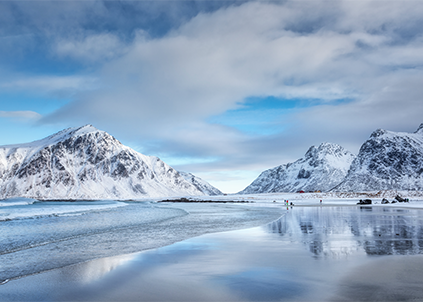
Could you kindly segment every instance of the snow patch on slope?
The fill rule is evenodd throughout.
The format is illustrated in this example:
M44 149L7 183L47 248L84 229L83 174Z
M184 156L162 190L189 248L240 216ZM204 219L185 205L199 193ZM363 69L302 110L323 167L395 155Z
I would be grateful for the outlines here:
M130 199L150 197L192 195L203 195L207 194L181 176L178 172L155 156L148 156L141 154L122 144L112 136L105 132L97 129L91 125L78 128L69 128L41 140L25 144L4 146L0 147L0 198L19 197L46 199Z
M353 154L337 144L327 143L323 143L317 147L313 146L306 152L304 157L295 162L282 165L265 171L249 186L239 193L241 194L262 193L306 191L328 191L341 182L347 174L350 165L355 157Z
M419 191L423 190L423 124L421 124L415 133L411 133L390 131L379 129L373 132L368 140L361 147L358 155L351 165L349 172L344 181L333 190L338 191L343 191L350 192L380 190L396 190Z
M216 188L212 186L207 182L200 178L190 173L184 172L179 171L179 172L184 179L191 183L201 191L207 194L208 195L224 195L221 191Z

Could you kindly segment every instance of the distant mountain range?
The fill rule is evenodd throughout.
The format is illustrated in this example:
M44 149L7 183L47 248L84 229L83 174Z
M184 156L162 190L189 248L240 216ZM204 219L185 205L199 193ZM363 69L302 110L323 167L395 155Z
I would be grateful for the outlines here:
M362 146L357 157L337 144L324 143L317 147L311 147L307 152L304 157L293 163L285 164L262 172L259 177L243 190L239 194L266 193L276 192L319 191L326 192L330 191L339 192L360 192L384 190L403 190L407 191L414 190L419 191L423 190L423 124L421 124L417 131L413 133L394 132L379 129L373 132L370 137Z
M363 191L386 190L403 190L407 191L414 190L418 191L423 190L423 123L414 133L393 132L380 129L373 132L370 137L361 147L358 155L352 163L347 175L343 181L332 190L336 191L351 191L358 192Z
M328 191L340 183L346 176L349 168L355 157L351 152L336 144L324 143L317 147L313 146L307 151L304 157L292 163L285 164L265 171L245 189L240 194L263 193L307 191Z
M308 150L304 157L292 163L282 165L265 171L245 189L240 194L263 193L309 191L328 191L340 183L345 177L351 164L355 157L352 153L346 150L339 145L327 143L323 143L317 147L313 146Z
M0 146L0 198L23 197L42 199L133 199L149 197L188 196L195 195L222 195L220 191L205 181L189 173L177 171L156 157L143 155L124 145L108 133L101 131L90 125L78 128L69 128L41 140L25 144ZM325 143L309 148L304 157L292 163L285 164L262 172L258 177L239 194L310 191L333 192L360 192L384 190L409 190L423 191L423 124L413 133L394 132L379 129L373 132L370 137L362 146L357 157L337 144Z
M156 157L143 155L124 145L108 133L101 131L90 125L79 128L69 128L44 139L30 143L0 147L0 198L17 197L15 196L42 199L133 199L147 197L177 196L192 195L220 195L220 191L203 180L191 174L177 171Z

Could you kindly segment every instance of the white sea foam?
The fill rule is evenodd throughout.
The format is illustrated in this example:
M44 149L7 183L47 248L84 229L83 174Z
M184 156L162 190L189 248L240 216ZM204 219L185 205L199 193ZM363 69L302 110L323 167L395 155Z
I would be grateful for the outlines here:
M96 211L106 210L124 206L128 203L109 200L95 201L65 202L41 202L33 199L19 198L14 198L1 201L0 204L0 221L3 221L19 219L32 219L49 216L58 216L81 215L89 212Z
M0 200L0 207L8 206L25 205L29 205L34 203L38 200L27 198L10 198L8 199Z
M227 204L179 203L129 202L125 203L121 202L102 201L92 202L35 202L34 204L5 207L0 208L3 213L9 210L9 216L16 219L8 221L3 215L0 231L0 262L2 266L0 273L0 280L13 279L52 269L99 258L131 253L163 246L206 233L253 227L275 220L282 214L283 210L270 207L249 207L231 203Z

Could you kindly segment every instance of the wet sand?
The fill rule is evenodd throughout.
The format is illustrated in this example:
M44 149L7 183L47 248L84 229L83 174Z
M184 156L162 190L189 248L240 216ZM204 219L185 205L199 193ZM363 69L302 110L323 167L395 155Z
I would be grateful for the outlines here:
M421 282L423 275L423 215L421 210L384 208L336 207L294 207L279 220L265 226L243 230L204 235L157 249L129 255L99 259L11 281L0 286L0 301L6 301L313 301L423 301L423 289Z

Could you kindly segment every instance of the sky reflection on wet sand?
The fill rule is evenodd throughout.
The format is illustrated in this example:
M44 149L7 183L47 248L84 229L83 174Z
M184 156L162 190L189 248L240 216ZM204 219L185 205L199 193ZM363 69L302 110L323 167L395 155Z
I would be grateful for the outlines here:
M266 226L243 230L205 235L161 248L127 256L100 259L12 281L0 287L0 296L6 301L28 300L37 301L262 301L378 301L423 299L423 290L420 285L423 263L423 236L423 211L377 208L342 207L324 208L317 207L305 208L295 207L280 219Z

